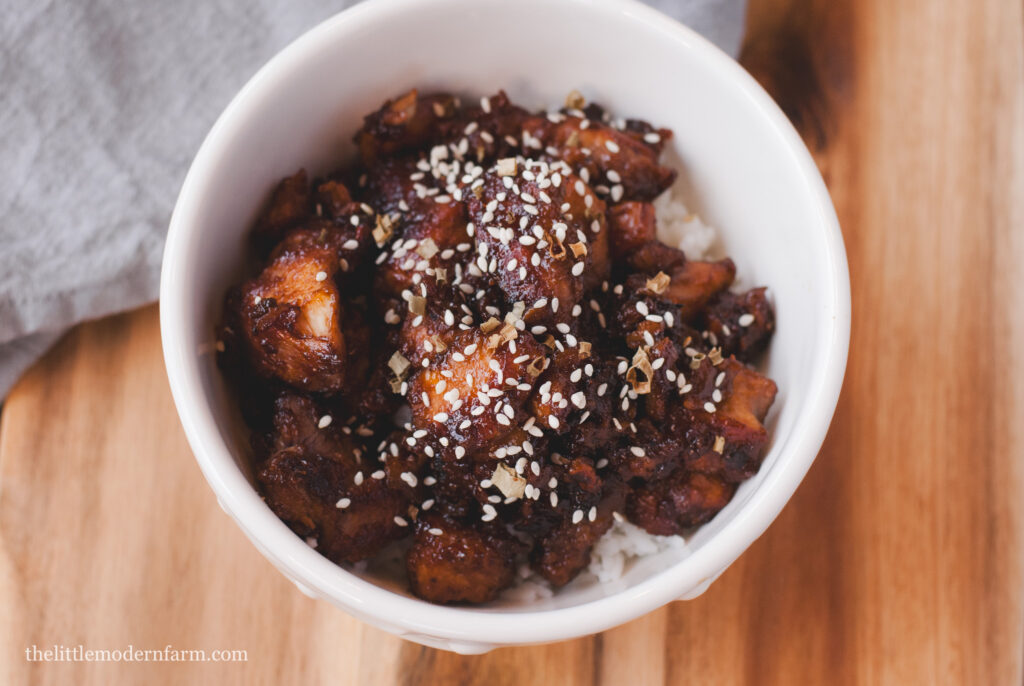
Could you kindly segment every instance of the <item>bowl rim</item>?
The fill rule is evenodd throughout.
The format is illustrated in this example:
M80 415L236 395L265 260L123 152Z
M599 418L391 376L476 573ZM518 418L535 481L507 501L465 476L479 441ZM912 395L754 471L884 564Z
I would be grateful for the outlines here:
M165 363L174 402L191 449L220 504L259 549L289 578L366 620L415 635L440 638L470 646L533 644L590 635L638 617L711 582L765 531L791 497L818 453L837 405L848 354L851 311L849 275L843 239L831 199L813 159L788 119L761 86L735 61L698 33L637 0L547 0L573 6L578 11L614 12L699 54L701 63L738 88L782 140L815 201L818 222L823 230L831 283L829 343L822 367L806 393L806 411L797 417L787 450L778 457L785 462L771 471L727 524L686 558L641 582L609 595L570 607L535 610L445 607L401 595L359 578L311 549L269 509L235 463L204 398L198 359L186 337L188 265L185 260L198 203L224 150L226 135L265 89L284 74L301 67L307 55L317 53L340 32L361 30L397 12L422 10L423 0L371 0L339 12L307 31L270 59L231 100L204 140L188 172L171 218L162 265L160 296L160 323Z

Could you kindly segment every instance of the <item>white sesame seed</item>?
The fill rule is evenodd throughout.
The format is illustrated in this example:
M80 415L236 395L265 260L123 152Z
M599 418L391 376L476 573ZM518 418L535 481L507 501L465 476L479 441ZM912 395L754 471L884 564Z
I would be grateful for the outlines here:
M630 450L633 455L637 457L644 457L646 453L642 447L636 446L630 446Z
M605 146L610 152L614 153L618 153L620 150L619 146L612 140L605 140Z
M575 510L572 516L572 523L577 524L581 522L584 516L583 510Z
M351 504L351 498L343 497L336 502L336 508L340 509L344 509L348 508Z
M747 327L754 323L755 319L754 315L749 313L745 313L738 318L738 324L742 327Z
M428 529L428 533L432 535L438 536L443 534L443 530L439 528L435 527L432 527Z
M357 486L362 484L364 479L363 473L364 472L361 471L357 472L354 478L354 482Z
M395 515L394 520L395 524L401 527L405 527L408 526L408 522L403 517Z
M571 272L575 276L579 276L583 273L585 266L583 262L577 262L572 268Z
M331 415L324 415L319 419L318 424L318 428L322 429L328 427L332 423L333 419Z
M321 282L327 279L328 274L324 271L318 271L315 277L317 282Z
M716 388L712 394L712 400L716 403L721 402L722 398L722 394L720 390Z
M386 475L383 470L377 470L371 474L371 478L376 480L380 480L384 479Z
M713 413L717 410L716 409L715 405L711 402L705 402L704 407L705 411L709 413Z
M464 446L456 446L455 451L455 455L457 459L462 459L466 452Z
M597 514L597 510L596 506L592 506L588 513L588 520L593 523L596 519Z

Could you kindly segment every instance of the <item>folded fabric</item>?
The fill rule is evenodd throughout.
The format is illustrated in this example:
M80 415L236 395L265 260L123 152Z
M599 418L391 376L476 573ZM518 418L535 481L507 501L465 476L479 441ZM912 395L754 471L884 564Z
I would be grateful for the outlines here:
M221 0L188 0L172 3L83 0L71 3L41 3L17 0L0 14L0 83L4 84L4 107L0 109L0 149L6 172L0 196L0 401L23 370L73 323L142 305L156 300L163 241L174 201L190 162L204 136L230 98L266 60L309 27L352 3L305 0L254 0L244 3ZM746 0L650 0L653 5L703 33L728 52L736 53L742 31Z

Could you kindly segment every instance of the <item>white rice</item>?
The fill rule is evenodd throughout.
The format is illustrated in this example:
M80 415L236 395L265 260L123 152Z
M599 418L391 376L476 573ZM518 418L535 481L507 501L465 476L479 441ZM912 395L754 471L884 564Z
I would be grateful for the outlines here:
M659 240L668 245L675 246L684 251L689 259L701 259L707 256L717 238L717 231L703 222L699 216L689 211L674 189L670 188L652 202L656 211Z

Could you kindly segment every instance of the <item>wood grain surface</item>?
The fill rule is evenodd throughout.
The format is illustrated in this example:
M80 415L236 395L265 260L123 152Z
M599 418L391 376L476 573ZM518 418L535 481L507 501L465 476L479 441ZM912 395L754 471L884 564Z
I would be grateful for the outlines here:
M185 444L164 377L155 307L78 327L23 379L4 406L0 431L0 677L13 684L207 683L596 684L1021 684L1024 643L1024 86L1024 19L1020 0L754 0L743 61L775 95L810 143L834 195L852 267L854 323L846 382L829 438L804 483L770 530L700 599L667 607L614 631L571 642L461 657L403 642L298 593L250 544L216 504ZM245 663L27 663L25 648L57 644L95 647L245 649Z

